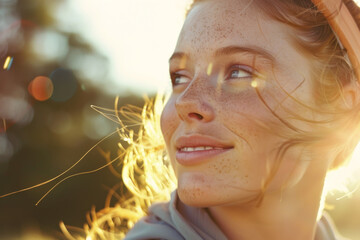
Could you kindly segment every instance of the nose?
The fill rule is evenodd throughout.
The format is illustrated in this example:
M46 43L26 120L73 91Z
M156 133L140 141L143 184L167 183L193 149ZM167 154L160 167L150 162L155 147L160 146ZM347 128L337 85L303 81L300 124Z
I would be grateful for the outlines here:
M215 111L209 100L211 99L210 94L212 90L200 81L193 80L187 87L178 97L175 103L176 110L181 120L188 122L209 122L213 120L215 116Z

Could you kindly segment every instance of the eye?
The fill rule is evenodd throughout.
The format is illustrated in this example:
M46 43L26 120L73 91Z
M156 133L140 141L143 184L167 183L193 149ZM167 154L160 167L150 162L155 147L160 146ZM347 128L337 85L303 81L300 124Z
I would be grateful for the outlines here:
M170 73L171 80L173 87L177 86L178 85L187 83L190 80L189 77L186 76L178 73L176 72L174 73Z
M254 69L251 68L251 67L244 65L232 65L227 75L226 76L226 80L239 79L251 79L254 77L255 73Z

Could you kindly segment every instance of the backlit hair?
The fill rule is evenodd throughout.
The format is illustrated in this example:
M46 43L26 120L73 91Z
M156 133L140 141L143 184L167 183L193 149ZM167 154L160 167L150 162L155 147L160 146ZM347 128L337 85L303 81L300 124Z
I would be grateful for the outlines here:
M360 105L357 103L348 105L343 98L343 87L349 84L354 84L356 80L352 67L326 19L309 0L249 0L269 16L291 27L294 32L290 36L295 48L307 57L312 62L313 69L311 79L314 83L313 93L317 101L309 107L288 93L288 97L295 101L301 106L322 116L321 120L306 119L302 115L282 106L295 120L300 121L315 127L308 131L294 127L291 122L276 115L283 124L286 131L281 131L279 134L286 139L277 150L276 158L263 182L263 186L257 200L261 203L262 198L280 166L285 153L296 146L310 151L304 151L304 155L311 152L315 147L317 151L326 155L332 153L333 159L331 169L335 170L348 162L359 140L360 126ZM120 153L123 159L122 168L122 179L127 189L123 194L128 198L118 197L118 202L114 207L110 207L110 199L106 208L98 212L93 210L87 219L89 223L85 227L85 232L87 239L110 239L115 236L124 237L127 230L140 218L146 215L147 209L154 201L168 201L171 192L176 188L176 179L170 166L170 162L166 154L163 140L160 129L160 116L165 100L164 96L159 96L153 101L148 101L143 109L129 108L123 109L115 114L123 114L119 119L121 126L119 134L123 141L127 142L127 148L120 144ZM120 118L129 119L141 123L139 130L136 134L124 126ZM359 10L352 0L343 0L359 24L360 20ZM71 235L62 223L61 227L66 236L70 239L82 239L81 235ZM260 99L267 106L266 102L261 95L261 90L254 88ZM196 4L207 0L196 0L190 5L189 12ZM109 196L115 196L113 191Z

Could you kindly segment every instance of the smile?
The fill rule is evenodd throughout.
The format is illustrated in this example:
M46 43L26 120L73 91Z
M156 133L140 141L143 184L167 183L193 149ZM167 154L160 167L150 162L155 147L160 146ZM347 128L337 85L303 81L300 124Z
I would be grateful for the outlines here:
M216 149L219 150L217 149L221 149L223 148L208 146L201 146L197 147L184 147L180 149L180 151L185 152L201 151Z
M175 143L176 149L176 161L180 164L186 166L190 166L199 164L210 160L215 158L224 153L234 148L231 142L225 142L214 137L205 135L194 134L192 135L182 136L176 139Z
M176 161L180 164L184 166L191 166L203 163L219 157L233 148L224 148L204 147L183 147L185 148L178 149L176 152Z

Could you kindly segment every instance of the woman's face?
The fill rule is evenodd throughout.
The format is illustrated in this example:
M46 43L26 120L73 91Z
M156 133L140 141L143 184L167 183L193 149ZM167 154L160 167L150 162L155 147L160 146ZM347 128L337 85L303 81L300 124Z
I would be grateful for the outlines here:
M182 201L190 205L201 206L242 203L250 201L260 194L262 184L268 177L269 170L273 167L275 154L281 143L287 140L274 133L278 131L291 131L275 115L301 129L306 126L292 119L288 110L298 113L304 111L293 98L309 104L313 101L310 77L311 63L307 58L297 51L291 41L290 35L294 33L291 28L268 17L248 0L208 0L197 3L187 16L174 53L170 59L170 70L173 86L173 92L162 114L161 125L169 156L178 179L178 193ZM268 191L278 191L285 183L298 184L307 168L306 162L300 162L295 151L289 151L285 156Z

